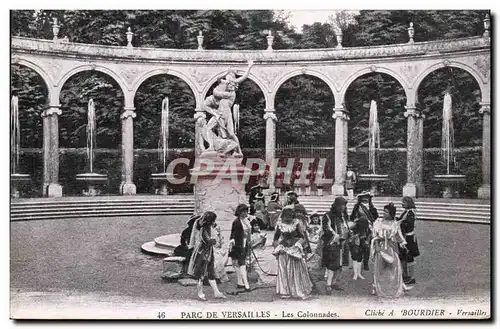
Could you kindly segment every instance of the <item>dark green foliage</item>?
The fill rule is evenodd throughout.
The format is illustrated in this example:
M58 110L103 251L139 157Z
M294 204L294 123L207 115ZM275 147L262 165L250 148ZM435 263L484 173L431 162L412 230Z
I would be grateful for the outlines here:
M334 105L334 100L333 95L327 84L318 78L310 76L297 76L286 81L280 88L277 93L275 102L276 114L278 119L276 125L277 143L288 144L310 144L333 145L335 133L335 123L332 117Z
M136 148L157 148L160 136L162 102L165 97L169 97L169 147L175 148L184 147L194 147L194 121L193 116L195 108L195 99L193 93L187 84L177 77L161 75L163 76L155 76L147 80L140 86L135 98L135 104L137 117L134 120L134 143Z
M13 94L17 94L18 98L19 112L19 119L21 131L21 142L20 144L22 148L41 148L43 141L43 131L41 115L47 104L48 98L48 93L47 86L41 77L30 69L26 67L18 65L11 65L11 90Z
M406 147L407 120L404 116L406 101L406 96L403 87L393 78L385 74L375 73L362 76L354 81L346 92L345 103L346 108L349 112L350 120L348 123L349 130L348 135L348 146L353 147L368 147L369 125L369 113L371 100L375 100L377 104L380 132L381 148L394 147Z
M458 147L482 145L482 118L479 113L481 97L479 86L473 77L468 73L461 69L455 68L445 68L433 72L422 81L418 93L418 108L422 110L426 117L424 123L424 148L431 147L440 147L441 143L442 129L442 117L444 93L449 90L452 97L453 119L455 139L455 144Z
M77 74L69 79L62 88L60 99L62 113L59 119L60 141L60 147L86 147L86 132L88 104L89 100L93 99L95 105L96 117L96 148L119 148L121 145L121 124L120 115L123 110L124 104L124 98L123 93L116 82L111 78L103 73L97 72L86 71Z

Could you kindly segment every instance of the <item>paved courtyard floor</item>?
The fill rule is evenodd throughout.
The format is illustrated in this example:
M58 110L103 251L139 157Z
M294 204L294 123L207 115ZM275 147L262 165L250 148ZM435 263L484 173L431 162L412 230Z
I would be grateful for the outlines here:
M352 281L350 269L343 276L342 285L346 289L331 296L317 295L307 302L276 300L273 286L230 297L224 301L214 301L209 287L205 288L209 301L203 303L196 300L196 287L184 287L176 283L166 283L161 278L162 258L143 254L139 247L158 236L179 232L184 228L188 216L158 216L154 217L127 217L11 222L11 317L53 318L87 318L155 318L159 312L176 308L213 310L225 307L231 309L235 304L257 310L279 305L285 309L299 308L316 303L322 307L345 305L403 305L464 305L474 302L489 308L490 285L490 226L486 225L422 221L418 223L419 241L421 253L416 268L417 285L407 296L396 301L389 301L370 296L371 273L365 273L366 280ZM231 281L220 285L222 291L233 289L235 275L230 275ZM319 288L324 289L324 282Z

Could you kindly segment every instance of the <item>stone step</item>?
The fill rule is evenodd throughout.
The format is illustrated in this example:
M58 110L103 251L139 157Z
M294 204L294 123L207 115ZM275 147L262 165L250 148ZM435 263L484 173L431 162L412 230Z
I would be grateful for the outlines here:
M169 209L180 209L193 208L193 205L187 204L183 205L175 204L170 204L155 205L145 204L143 205L138 205L108 206L94 205L90 207L62 207L38 208L34 208L36 207L26 209L24 208L17 208L11 209L11 214L22 213L40 212L63 211L86 211L90 209L95 211L99 210L104 211L112 211L121 209L125 210L126 209L134 210L139 209L152 209L156 210Z
M423 220L441 219L456 220L454 219L460 220L458 219L464 220L473 219L477 220L490 222L491 218L489 214L479 215L465 215L458 213L445 213L421 212L417 212L418 219ZM326 210L321 211L317 211L321 214L326 212ZM398 213L396 215L398 216L402 213Z
M469 209L454 210L450 209L428 209L418 208L416 212L420 216L424 215L435 214L445 214L463 216L481 216L486 218L490 218L490 212L482 210L483 211L469 211ZM331 207L317 206L312 206L304 204L304 206L309 213L316 211L320 213L327 212ZM402 210L397 211L397 215L400 215L402 212ZM382 210L378 209L379 213ZM349 214L349 209L348 212Z
M106 212L92 213L58 213L49 215L45 213L37 213L29 215L22 215L14 217L11 217L11 221L35 220L56 219L79 218L88 218L111 217L140 216L148 216L171 215L192 215L195 209L185 209L187 210L179 211L180 210L172 211L167 210L163 211L143 211L139 212L139 211L131 213L131 212Z
M488 204L478 204L456 203L447 203L427 202L415 203L417 208L426 207L437 207L460 208L465 208L486 209L490 209L492 205ZM302 204L321 205L325 205L329 206L334 202L329 200L307 200L299 199L300 203ZM383 206L390 202L389 200L387 201L373 201L373 204L379 206L377 205ZM351 201L347 203L349 208L355 205L355 202ZM399 204L397 202L391 201L397 205Z
M163 201L151 201L145 200L135 201L120 201L112 202L108 201L100 202L39 202L41 203L35 202L31 203L27 202L17 203L12 203L11 206L13 208L19 208L42 207L58 207L62 206L66 207L75 206L91 206L95 205L106 206L116 206L137 205L150 204L154 205L175 204L193 204L195 200L184 200L186 199L172 200L167 199Z

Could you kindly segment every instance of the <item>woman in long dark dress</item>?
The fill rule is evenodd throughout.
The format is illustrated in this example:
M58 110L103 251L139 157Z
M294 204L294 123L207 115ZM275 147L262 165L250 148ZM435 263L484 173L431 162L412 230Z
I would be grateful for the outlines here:
M323 242L322 265L327 268L326 272L327 278L327 291L331 293L332 289L337 290L344 290L338 285L337 281L340 276L342 268L342 256L343 244L349 236L347 208L346 209L347 201L344 197L337 197L331 207L330 211L324 215L322 220L323 236Z
M252 225L248 213L249 207L245 204L241 204L236 207L235 214L237 218L233 221L230 236L229 249L230 247L229 257L231 257L233 266L237 275L237 288L243 288L247 291L251 290L248 280L247 269L247 265L249 258L252 244L251 240L252 230Z
M214 244L216 244L216 240L212 236L212 231L217 217L215 213L208 211L194 224L190 245L191 244L195 243L188 268L188 274L198 279L197 288L198 298L201 300L206 300L205 295L203 292L203 279L207 277L208 281L214 292L214 298L226 298L219 290L215 278Z
M414 278L414 270L415 258L420 255L417 239L415 235L416 208L413 199L407 196L402 198L402 205L405 210L401 215L399 220L401 226L401 230L406 241L406 249L400 249L399 253L403 266L403 279L406 284L414 284L417 282Z
M277 225L273 243L274 249L273 253L277 258L277 274L276 293L282 298L289 298L291 297L303 299L307 299L310 295L313 285L311 281L305 259L305 253L304 249L306 242L303 227L298 218L296 218L295 212L292 206L285 206L281 214L281 218Z

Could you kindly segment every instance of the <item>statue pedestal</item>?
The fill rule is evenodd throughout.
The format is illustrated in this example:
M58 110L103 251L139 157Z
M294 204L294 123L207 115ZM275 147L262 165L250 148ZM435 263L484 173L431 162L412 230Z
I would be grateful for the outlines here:
M168 184L171 179L175 176L171 173L156 173L151 175L151 177L155 185L159 187L158 190L157 194L164 195L168 195L169 193Z
M458 188L457 188L459 184L464 182L465 180L465 175L464 175L445 174L447 175L434 175L432 179L433 181L437 181L444 185L443 198L449 198L458 197Z
M203 160L209 161L200 161L200 168L195 168L191 170L191 176L196 179L194 188L195 200L195 213L202 214L207 211L212 211L216 213L217 217L217 222L222 231L230 231L232 222L235 218L234 212L237 206L241 203L247 204L245 185L243 182L243 177L250 174L250 170L241 164L241 158L231 158L223 159L216 157L203 157ZM212 163L214 168L210 168Z
M384 174L360 174L358 177L359 181L368 181L370 184L370 192L373 196L377 196L380 194L379 187L379 182L387 181L389 180L388 175Z
M19 188L24 185L29 183L30 181L30 176L29 174L25 174L13 173L15 174L10 174L11 186L11 197L14 198L18 198L20 197L20 193Z

